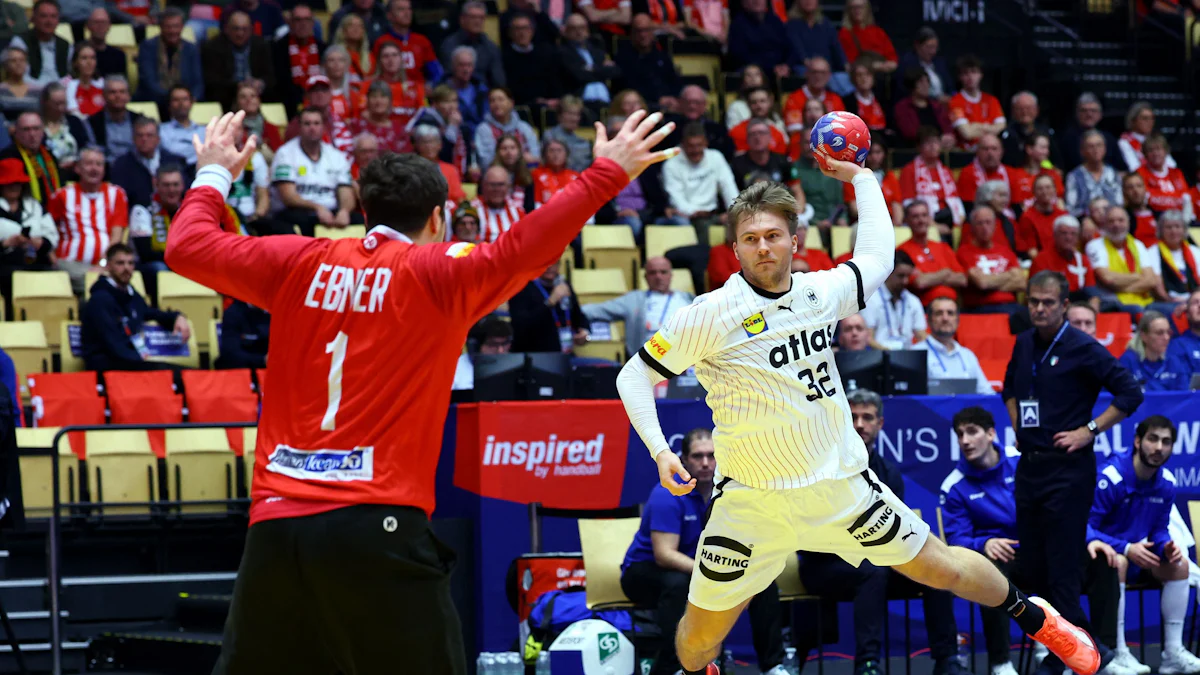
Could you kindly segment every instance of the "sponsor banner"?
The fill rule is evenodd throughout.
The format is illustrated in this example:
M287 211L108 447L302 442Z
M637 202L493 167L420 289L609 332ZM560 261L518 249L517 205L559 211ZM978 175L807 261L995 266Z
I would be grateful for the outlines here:
M622 403L613 401L506 402L459 405L454 485L481 496L525 504L539 502L548 507L594 509L613 508L620 504L630 427Z
M149 358L157 358L189 357L190 351L187 343L174 333L154 325L148 324L143 326L142 335Z

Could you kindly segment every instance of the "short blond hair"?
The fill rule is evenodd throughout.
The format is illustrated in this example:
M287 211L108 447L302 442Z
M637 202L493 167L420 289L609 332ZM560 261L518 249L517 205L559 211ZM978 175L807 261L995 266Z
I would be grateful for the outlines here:
M777 182L763 181L750 185L737 196L729 210L726 236L729 241L736 241L738 224L760 213L769 213L779 216L786 221L789 234L795 236L798 226L798 211L796 199L789 188Z

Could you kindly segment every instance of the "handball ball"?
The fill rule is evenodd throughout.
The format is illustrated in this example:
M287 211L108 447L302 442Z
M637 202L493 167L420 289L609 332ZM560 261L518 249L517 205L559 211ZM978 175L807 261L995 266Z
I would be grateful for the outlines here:
M863 165L869 152L871 141L870 132L864 121L855 114L843 111L834 111L826 114L819 119L812 129L810 138L811 148L814 156L820 162L824 155L835 159Z

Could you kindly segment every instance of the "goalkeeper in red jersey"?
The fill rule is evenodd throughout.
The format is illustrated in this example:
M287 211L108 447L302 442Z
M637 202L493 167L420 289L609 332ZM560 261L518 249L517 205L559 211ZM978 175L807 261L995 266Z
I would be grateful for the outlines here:
M443 241L447 184L437 166L416 155L383 155L367 166L360 177L360 197L369 230L365 238L333 240L288 236L253 238L222 232L220 222L226 193L257 147L253 137L239 151L233 139L244 113L228 114L209 123L205 142L195 141L199 171L169 231L166 261L172 270L217 291L268 310L272 316L270 391L264 398L256 448L250 524L216 674L367 675L396 673L401 664L421 675L465 675L465 654L459 621L448 591L454 553L434 537L428 519L434 508L435 474L456 362L471 326L545 270L579 233L586 220L649 166L678 152L652 150L673 130L670 124L655 130L661 115L633 114L613 139L597 124L596 161L581 177L491 245Z

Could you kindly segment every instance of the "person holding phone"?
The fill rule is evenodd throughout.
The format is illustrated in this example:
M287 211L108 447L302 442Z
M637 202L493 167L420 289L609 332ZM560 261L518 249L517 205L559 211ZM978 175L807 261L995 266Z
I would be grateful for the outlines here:
M6 316L12 316L12 272L20 270L49 270L53 264L53 251L58 242L58 233L54 223L38 201L31 196L29 188L29 178L21 161L14 158L0 160L0 293L4 297Z

